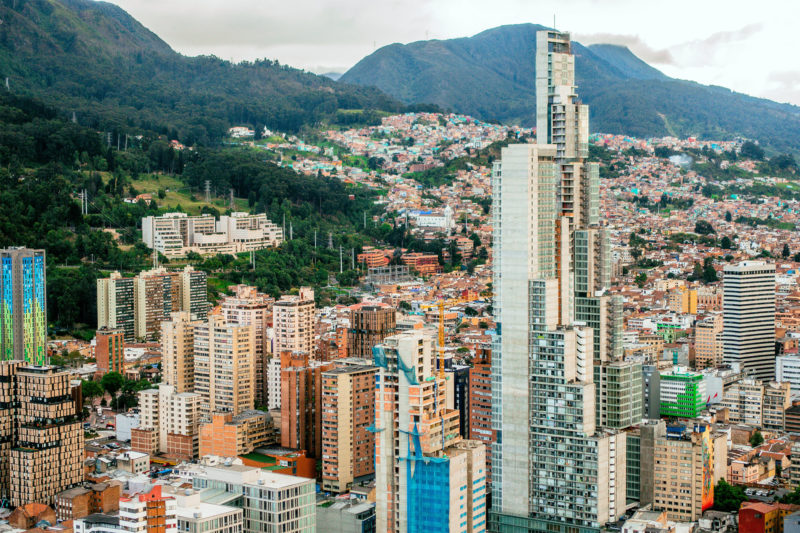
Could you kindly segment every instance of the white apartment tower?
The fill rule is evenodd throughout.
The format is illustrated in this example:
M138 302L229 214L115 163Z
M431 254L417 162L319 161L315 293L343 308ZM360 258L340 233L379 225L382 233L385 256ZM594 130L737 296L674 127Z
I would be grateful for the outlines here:
M724 363L739 363L743 371L760 380L773 380L775 376L775 265L757 261L745 261L735 265L725 265L723 282L723 317Z
M275 302L273 308L274 345L273 353L278 354L286 351L297 352L305 352L313 357L314 352L315 324L316 316L315 312L314 291L309 287L302 287L297 295L282 296L280 300Z
M621 360L620 302L607 295L609 267L608 234L599 225L599 179L597 165L585 162L588 152L588 108L577 99L569 34L547 30L537 33L537 144L511 145L503 149L493 169L494 310L498 333L493 342L492 364L493 424L498 439L492 448L492 508L489 529L495 531L571 532L596 530L626 512L626 440L623 431L599 426L598 389L595 378L624 380L641 391L641 380L630 379L630 371L595 372ZM631 413L614 413L601 419L629 420ZM603 391L614 391L620 387L606 386Z

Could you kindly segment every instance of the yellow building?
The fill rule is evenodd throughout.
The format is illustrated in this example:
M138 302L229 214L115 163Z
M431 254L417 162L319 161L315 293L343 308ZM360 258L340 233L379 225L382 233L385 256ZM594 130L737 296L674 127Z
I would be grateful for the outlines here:
M682 286L678 286L670 290L668 294L668 308L672 311L679 314L697 314L698 294L696 289L688 289Z

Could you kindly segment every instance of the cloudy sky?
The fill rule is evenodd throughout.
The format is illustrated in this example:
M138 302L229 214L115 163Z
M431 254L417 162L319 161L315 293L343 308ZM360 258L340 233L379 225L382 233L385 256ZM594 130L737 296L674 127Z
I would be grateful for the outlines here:
M575 39L585 44L601 42L627 45L634 53L670 76L724 86L741 92L800 105L800 31L796 28L800 7L795 0L669 0L213 0L110 0L130 13L178 51L188 55L209 54L232 60L267 58L315 72L344 71L377 48L391 43L468 36L495 26L527 22L552 25L554 16L558 29L573 32Z

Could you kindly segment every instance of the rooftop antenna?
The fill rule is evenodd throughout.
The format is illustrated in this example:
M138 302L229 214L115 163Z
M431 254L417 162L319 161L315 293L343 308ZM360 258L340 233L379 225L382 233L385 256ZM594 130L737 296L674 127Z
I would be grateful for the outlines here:
M555 31L556 27L556 15L554 12L553 19L553 28Z

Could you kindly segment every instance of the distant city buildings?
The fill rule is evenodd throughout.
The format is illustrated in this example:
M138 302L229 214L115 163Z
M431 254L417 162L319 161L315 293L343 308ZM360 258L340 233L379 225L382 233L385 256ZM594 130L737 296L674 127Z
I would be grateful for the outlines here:
M232 254L262 249L279 245L283 240L282 229L267 219L265 214L250 215L242 212L234 212L230 215L221 216L217 221L213 215L190 216L184 213L169 213L159 216L149 216L142 219L142 232L145 245L157 251L169 259L177 257L183 257L191 251L202 255L211 254Z

